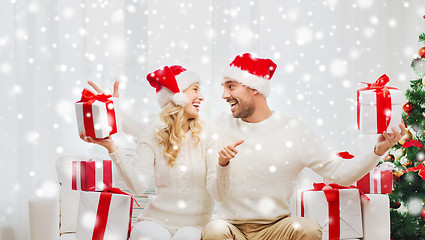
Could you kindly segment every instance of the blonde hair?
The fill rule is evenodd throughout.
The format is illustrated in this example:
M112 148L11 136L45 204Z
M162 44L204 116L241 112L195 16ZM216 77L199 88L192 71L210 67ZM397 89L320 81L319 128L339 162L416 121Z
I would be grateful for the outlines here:
M156 132L156 136L158 140L159 144L164 146L164 155L168 160L167 165L174 166L176 159L181 147L181 145L185 137L185 133L183 132L182 127L186 120L184 117L184 107L176 104L171 101L163 107L159 117L165 126L160 129ZM189 119L189 128L192 132L191 134L196 140L195 145L199 143L200 139L198 135L200 132L202 127L201 123L197 118Z

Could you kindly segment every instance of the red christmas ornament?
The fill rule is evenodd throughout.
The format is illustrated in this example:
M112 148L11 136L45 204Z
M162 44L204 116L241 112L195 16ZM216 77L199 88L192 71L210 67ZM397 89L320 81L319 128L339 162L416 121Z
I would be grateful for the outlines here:
M413 104L409 102L408 102L404 104L403 107L404 112L406 112L409 116L409 114L414 108Z
M421 213L422 220L423 218L425 221L425 209L423 209Z
M423 47L419 49L418 53L421 58L425 57L425 47Z

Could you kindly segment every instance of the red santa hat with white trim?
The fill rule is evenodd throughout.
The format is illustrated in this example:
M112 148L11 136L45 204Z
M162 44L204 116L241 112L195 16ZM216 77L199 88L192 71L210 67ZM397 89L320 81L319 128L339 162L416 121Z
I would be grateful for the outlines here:
M148 81L152 87L156 88L157 100L162 109L168 102L173 101L177 105L185 106L188 101L187 96L182 92L194 83L201 81L200 77L196 74L194 72L188 71L184 68L178 65L170 66L171 67L166 66L153 72L148 74L146 77Z
M225 71L224 77L227 77L239 82L244 85L251 88L256 90L262 94L267 97L270 91L270 81L277 67L277 65L270 59L265 59L257 58L253 56L249 53L244 53L244 54L236 56L236 58L231 62L229 66Z

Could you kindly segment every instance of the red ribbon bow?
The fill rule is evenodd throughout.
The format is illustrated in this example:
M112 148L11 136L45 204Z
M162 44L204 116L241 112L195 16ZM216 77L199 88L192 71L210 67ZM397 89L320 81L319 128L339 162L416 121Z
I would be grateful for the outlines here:
M360 106L359 101L360 91L369 90L375 90L376 94L377 121L377 133L383 133L387 128L391 120L391 112L392 108L391 101L391 97L389 89L396 89L398 88L384 86L389 82L389 77L385 74L384 74L374 82L376 83L371 83L361 82L367 84L366 88L359 89L357 92L357 117L358 115L357 122L359 130L360 128Z
M107 102L110 97L112 97L112 95L104 93L104 92L97 94L96 94L91 91L87 89L84 89L82 93L82 96L80 101L78 102L93 102L97 100L103 102Z
M368 87L366 88L371 89L381 89L385 87L385 86L389 81L389 77L385 74L384 74L373 83L362 82L362 83L367 84Z
M424 180L425 180L425 167L422 162L418 166L414 167L412 167L405 170L409 172L414 172L419 171L418 175Z
M339 185L335 183L331 183L327 185L324 183L314 183L313 185L313 189L310 190L313 191L326 191L342 189L358 189L361 195L364 200L371 200L356 186L352 185L348 187L346 187ZM329 188L324 188L326 187L331 187Z

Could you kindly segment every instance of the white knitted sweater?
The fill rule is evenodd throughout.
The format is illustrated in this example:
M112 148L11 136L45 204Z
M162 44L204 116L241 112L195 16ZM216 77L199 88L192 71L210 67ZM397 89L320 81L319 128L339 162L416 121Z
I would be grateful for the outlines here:
M302 169L306 167L310 168L320 175L341 185L349 185L362 177L376 165L380 157L373 153L373 146L368 153L365 157L359 157L349 160L340 159L334 152L329 151L307 126L298 119L290 118L275 112L270 118L258 123L248 123L228 115L223 114L218 121L218 128L221 132L223 145L227 145L241 139L246 141L236 148L240 151L235 158L231 160L231 168L230 173L232 181L228 193L222 202L218 204L216 209L218 218L225 219L233 223L247 222L264 223L282 216L290 214L289 201L298 177Z
M150 185L153 173L156 193L150 196L147 206L138 218L148 220L157 221L173 232L184 226L204 227L211 218L212 204L212 198L218 201L223 199L229 186L229 172L230 166L222 167L218 165L219 138L217 134L204 126L199 136L201 141L197 144L190 131L186 135L173 167L168 165L163 153L163 147L158 146L154 133L155 129L148 129L140 136L137 146L137 157L135 166L128 160L120 149L110 155L117 168L120 175L127 186L137 195L143 194Z

